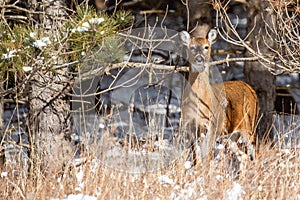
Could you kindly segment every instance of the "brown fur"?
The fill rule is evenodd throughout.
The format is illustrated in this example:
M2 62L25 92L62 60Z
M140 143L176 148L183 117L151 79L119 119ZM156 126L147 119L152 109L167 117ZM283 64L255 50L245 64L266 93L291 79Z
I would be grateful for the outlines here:
M255 92L249 85L244 82L240 81L229 81L224 83L225 92L227 101L226 112L226 127L224 131L225 134L232 133L238 131L246 134L246 136L251 143L255 146L256 144L256 136L255 127L257 122L259 109L258 101L257 96Z

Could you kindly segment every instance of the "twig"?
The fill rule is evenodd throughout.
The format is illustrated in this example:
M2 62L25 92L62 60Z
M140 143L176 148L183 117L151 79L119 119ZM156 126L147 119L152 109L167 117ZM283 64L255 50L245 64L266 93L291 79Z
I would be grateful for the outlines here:
M238 62L242 61L240 62L251 61L258 61L259 59L259 57L254 57L238 58L232 58L226 57L226 59L215 61L209 63L209 66L219 65L220 64L232 62Z
M94 75L99 75L99 73L108 72L109 70L123 68L149 68L159 70L174 70L180 72L188 72L188 67L186 66L178 66L162 65L149 63L147 64L143 63L127 62L120 62L122 63L111 64L107 67L105 69L102 67L95 69L85 73L81 74L82 78L87 79L89 76ZM229 58L227 57L226 59L210 62L209 65L210 66L218 65L223 63L236 62L255 61L259 60L259 57L250 57L242 58L244 57L238 58ZM73 62L67 63L60 65L55 66L51 69L59 69L68 67L73 66L80 63L78 62L80 61L75 61Z

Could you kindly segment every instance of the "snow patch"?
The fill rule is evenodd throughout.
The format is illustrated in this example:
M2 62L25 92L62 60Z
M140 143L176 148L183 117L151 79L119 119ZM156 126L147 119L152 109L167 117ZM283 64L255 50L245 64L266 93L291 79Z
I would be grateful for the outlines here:
M224 179L222 175L216 175L216 179L219 181L222 181Z
M174 180L169 178L167 175L163 175L158 178L162 185L163 184L168 184L173 185L174 184Z
M75 33L76 31L81 33L84 32L89 31L89 28L90 30L92 24L94 24L98 25L102 23L104 20L105 22L104 18L93 18L89 19L89 20L90 21L82 23L82 25L72 29L71 30L72 33Z
M189 169L193 166L192 162L188 161L187 160L184 164L185 169Z
M242 188L242 186L238 183L234 182L233 183L232 189L226 191L226 200L239 200L243 198L241 196L246 193L245 192Z
M24 72L29 72L33 70L33 67L29 66L24 66L22 67Z
M91 18L89 21L90 24L98 24L98 25L104 21L104 18Z
M1 178L7 177L8 176L8 172L1 172Z
M225 148L225 146L224 145L220 143L221 144L217 144L219 145L215 148L219 150L224 150Z
M44 37L39 40L35 40L37 41L33 42L33 46L39 48L45 47L49 45L50 44L51 44L50 38L48 37Z
M97 197L87 195L83 194L70 194L65 198L60 200L62 200L97 200ZM52 199L50 200L59 200L59 199L50 198Z
M7 59L12 58L18 55L14 54L18 51L14 50L9 51L9 49L7 54L2 54L1 60L2 59Z
M201 177L197 177L196 180L193 181L189 183L185 183L183 186L177 185L174 186L173 191L168 198L173 200L174 199L178 200L185 199L199 199L204 200L208 199L208 198L204 191L203 186L203 178Z
M76 187L75 188L76 191L81 192L85 185L85 182L83 182L84 175L84 171L81 167L79 171L79 172L76 173L76 177L78 182L78 186Z
M89 29L89 27L81 26L79 26L76 28L71 29L72 34L73 33L77 32L76 31L81 33L84 32L88 31Z
M259 187L258 185L258 191L260 191L260 193L263 189L264 188L260 185Z
M31 31L29 35L31 38L35 38L36 37L36 33L32 32Z
M107 126L103 123L99 123L99 126L97 126L101 129L103 129Z

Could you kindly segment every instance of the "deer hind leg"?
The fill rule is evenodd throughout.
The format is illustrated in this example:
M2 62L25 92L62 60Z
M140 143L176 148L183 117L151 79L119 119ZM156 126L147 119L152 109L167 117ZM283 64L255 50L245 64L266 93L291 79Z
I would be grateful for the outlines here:
M255 147L251 140L247 137L245 133L241 131L234 131L234 132L229 135L228 135L227 139L228 145L233 153L240 154L240 155L244 154L248 155L251 160L254 160L255 158ZM230 145L233 145L231 148Z
M244 132L236 131L233 132L233 133L229 135L228 142L227 144L230 152L231 153L233 154L233 166L236 166L235 170L240 172L242 173L246 171L246 167L248 162L255 159L255 148L251 141Z

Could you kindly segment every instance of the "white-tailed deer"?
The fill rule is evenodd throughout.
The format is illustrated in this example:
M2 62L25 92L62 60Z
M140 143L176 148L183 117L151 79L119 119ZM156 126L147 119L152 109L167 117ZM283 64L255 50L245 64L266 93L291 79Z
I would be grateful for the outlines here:
M193 38L185 31L179 33L180 38L188 50L188 58L190 65L188 81L188 85L183 94L182 111L182 115L183 127L192 129L187 130L188 137L191 142L194 164L200 159L202 160L212 155L212 149L217 136L235 135L235 139L238 139L244 143L248 153L253 159L255 156L256 136L255 129L257 121L259 109L258 101L255 91L247 84L241 81L230 81L211 85L209 76L210 72L209 66L211 50L211 46L217 37L217 31L213 29L208 32L207 38Z

